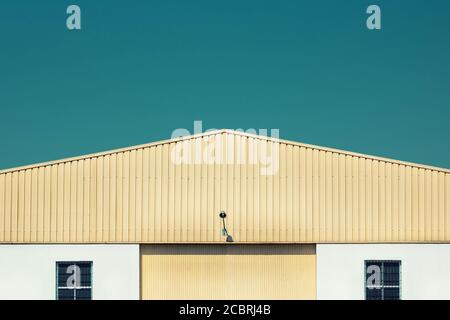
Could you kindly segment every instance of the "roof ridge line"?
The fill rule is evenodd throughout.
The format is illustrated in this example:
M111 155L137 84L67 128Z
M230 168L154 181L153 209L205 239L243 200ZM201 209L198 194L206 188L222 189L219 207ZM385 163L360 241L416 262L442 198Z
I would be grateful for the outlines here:
M446 168L429 165L422 164L389 158L349 151L344 150L335 148L321 146L300 142L273 137L262 135L255 134L243 131L229 129L225 129L225 132L238 135L266 140L285 144L290 145L297 146L329 152L352 156L367 159L408 166L423 169L443 172L446 173L450 173L450 169Z
M121 152L125 152L144 148L156 146L169 143L173 143L177 142L216 134L225 133L226 129L217 129L215 130L207 131L195 134L183 136L151 142L136 145L97 152L77 156L58 159L26 165L4 169L0 170L0 174L11 172L19 171L53 165L63 163L76 161L109 155Z
M351 156L407 166L421 169L437 171L446 173L450 173L450 169L399 160L349 151L310 144L287 140L276 137L271 137L247 132L242 130L237 130L224 128L222 129L216 129L199 133L184 136L162 140L147 143L126 147L71 157L43 162L0 170L0 174L19 171L70 162L76 161L109 155L121 152L125 152L170 143L175 143L181 141L193 139L206 136L221 134L225 133L270 141L289 145L296 146Z

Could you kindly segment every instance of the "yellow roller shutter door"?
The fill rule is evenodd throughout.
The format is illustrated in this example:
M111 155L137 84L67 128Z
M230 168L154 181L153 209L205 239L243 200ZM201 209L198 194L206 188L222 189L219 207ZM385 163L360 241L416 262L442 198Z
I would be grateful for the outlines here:
M315 299L316 293L316 270L315 245L281 245L141 245L141 295L143 299Z

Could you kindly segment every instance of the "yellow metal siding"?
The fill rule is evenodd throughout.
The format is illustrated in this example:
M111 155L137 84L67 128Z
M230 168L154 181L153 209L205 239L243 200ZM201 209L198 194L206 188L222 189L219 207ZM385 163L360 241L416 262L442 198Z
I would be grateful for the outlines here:
M221 132L203 136L165 142L114 152L0 172L0 242L136 242L140 243L183 242L199 243L223 242L218 211L225 210L228 214L228 228L236 242L413 242L450 241L450 174L448 170L433 168L304 145L229 132ZM270 151L279 150L279 170L273 175L262 175L263 163L250 164L266 148ZM186 145L192 162L179 164L172 161L172 151L181 145ZM206 147L213 142L217 145L216 155L222 154L224 161L209 163L201 160Z
M221 299L225 300L236 299L316 299L316 268L315 245L163 245L142 245L141 250L141 299Z

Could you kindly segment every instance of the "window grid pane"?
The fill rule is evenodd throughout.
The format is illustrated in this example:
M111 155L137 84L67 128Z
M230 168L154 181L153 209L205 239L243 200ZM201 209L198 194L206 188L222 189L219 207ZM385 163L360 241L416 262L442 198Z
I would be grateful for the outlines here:
M65 262L56 262L56 268L57 300L92 300L92 262L80 261L82 262L72 261Z
M365 263L365 295L367 300L400 300L400 269L401 261L393 261L367 260Z

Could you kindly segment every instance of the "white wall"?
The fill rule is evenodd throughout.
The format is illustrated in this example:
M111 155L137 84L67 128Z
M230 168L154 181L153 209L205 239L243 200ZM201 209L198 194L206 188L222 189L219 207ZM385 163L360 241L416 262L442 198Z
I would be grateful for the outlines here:
M450 244L317 244L317 299L364 299L365 295L364 288L365 277L364 270L364 260L401 260L401 299L450 299Z
M56 279L56 261L93 261L92 295L94 299L139 299L139 245L135 244L129 245L114 244L102 245L87 245L83 244L65 245L56 244L48 245L24 245L16 244L12 245L0 244L0 299L55 299Z

